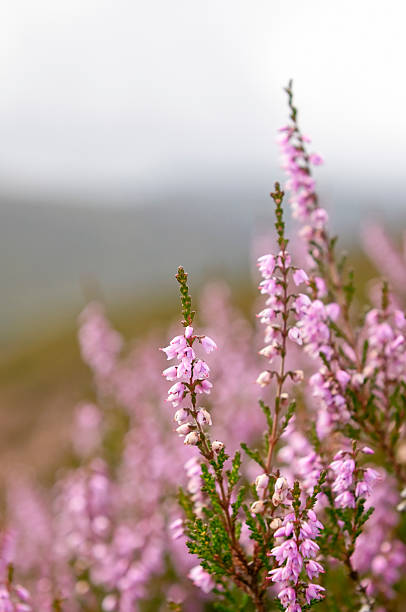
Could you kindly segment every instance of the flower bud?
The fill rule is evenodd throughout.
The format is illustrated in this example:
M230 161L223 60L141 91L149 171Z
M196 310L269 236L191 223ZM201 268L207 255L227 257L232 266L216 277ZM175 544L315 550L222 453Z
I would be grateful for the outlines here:
M191 423L185 423L176 428L176 432L181 436L185 436L191 431L193 426L192 425Z
M285 477L280 477L276 480L275 485L275 491L280 491L288 489L288 483Z
M224 447L224 443L218 440L214 440L212 444L212 450L217 453L219 453Z
M257 500L259 501L255 501L251 506L251 512L258 514L263 512L265 507L264 502L261 500Z
M212 425L212 421L210 413L205 409L201 407L198 411L196 418L197 422L201 425Z
M261 372L256 381L256 383L263 387L267 386L270 383L271 379L271 375L269 371L265 371Z
M200 437L199 438L199 433L195 431L193 431L186 435L184 442L184 444L189 445L197 445L199 441Z
M294 371L293 371L291 376L292 382L297 384L302 382L304 379L304 374L303 370L296 370Z
M174 416L174 420L179 424L181 424L186 421L189 415L188 411L186 409L182 408L178 410L177 410Z
M287 480L283 477L279 477L276 481L274 489L274 493L272 497L272 503L276 506L283 502L286 498L288 493L289 488Z
M272 342L272 343L266 346L259 351L259 354L269 359L273 358L278 353L279 349L279 344L275 341Z
M265 474L260 474L255 481L255 485L258 493L258 490L264 490L267 488L269 481L269 477Z
M275 517L270 523L270 528L274 530L279 529L282 525L282 521L279 517Z
M193 334L193 327L189 326L188 325L185 329L185 333L184 334L187 339L191 338L191 337Z

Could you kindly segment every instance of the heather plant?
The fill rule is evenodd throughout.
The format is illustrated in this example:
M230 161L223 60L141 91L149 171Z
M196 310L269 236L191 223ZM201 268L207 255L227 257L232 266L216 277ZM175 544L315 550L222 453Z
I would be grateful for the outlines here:
M293 612L308 609L327 596L327 606L336 609L336 594L312 579L325 577L326 586L337 567L345 571L350 588L343 605L350 609L372 609L394 596L393 588L406 561L404 544L394 536L399 520L395 512L404 510L405 476L401 450L404 445L405 389L405 317L394 301L387 281L382 283L380 306L363 313L354 308L354 274L336 254L336 238L329 235L327 212L320 206L311 167L323 163L320 156L307 150L309 140L300 132L291 84L287 88L291 122L281 130L280 142L293 216L299 220L308 255L304 269L294 266L289 253L283 217L284 193L276 182L273 197L278 251L258 258L258 265L262 278L259 291L266 296L265 308L257 315L265 327L265 345L259 352L269 363L256 379L259 386L268 390L268 398L259 402L265 418L262 442L255 447L240 443L246 457L258 465L259 473L253 482L241 477L241 452L227 455L227 440L213 440L209 434L213 416L201 405L201 394L211 394L210 367L197 353L200 344L208 353L217 348L214 340L193 329L194 318L186 273L180 267L177 276L180 287L184 330L163 351L178 363L164 370L164 377L173 382L167 399L176 409L177 431L186 446L196 447L200 455L201 483L198 506L182 489L179 498L185 516L183 525L189 551L200 559L200 571L195 572L194 581L206 591L211 587L220 609L245 609L249 600L256 610L266 609L276 594L275 605ZM367 555L367 532L374 510L370 500L382 480L396 500L384 539L378 538ZM364 464L378 453L379 470ZM284 473L283 460L289 457L297 461ZM290 352L292 344L299 345L301 353ZM306 397L304 405L297 406L302 395ZM309 389L300 389L305 378Z
M386 279L375 282L371 306L361 304L349 264L337 254L337 239L330 235L327 212L320 205L312 170L323 162L300 130L291 83L287 88L290 121L281 130L278 139L287 180L283 188L277 182L271 196L274 218L274 249L258 257L259 288L257 326L233 306L228 289L222 283L208 286L200 300L193 303L188 275L181 266L176 276L180 292L182 320L168 331L172 341L159 352L157 332L129 343L113 327L100 303L90 302L79 317L79 341L82 357L93 375L89 396L74 409L70 455L48 488L11 475L6 496L5 525L0 538L0 611L127 612L171 609L188 612L217 609L221 611L282 610L297 612L319 606L319 610L401 612L405 599L406 442L405 438L406 322L402 306L401 265L389 267ZM299 236L290 242L285 222L287 204L297 222Z

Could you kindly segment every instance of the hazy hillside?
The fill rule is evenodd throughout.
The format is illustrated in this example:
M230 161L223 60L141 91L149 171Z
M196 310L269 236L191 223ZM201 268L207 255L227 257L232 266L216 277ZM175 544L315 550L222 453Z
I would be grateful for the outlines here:
M205 274L214 270L221 271L229 278L248 272L250 244L254 218L246 202L236 202L231 213L214 200L208 207L206 202L200 207L195 198L192 208L185 202L163 202L158 205L130 208L118 207L87 207L7 202L0 202L0 275L2 290L2 303L0 311L0 341L4 347L12 341L31 334L34 328L49 327L77 312L84 302L84 296L101 292L108 304L136 297L142 300L148 290L159 294L171 285L176 267L182 262L195 276L196 282Z

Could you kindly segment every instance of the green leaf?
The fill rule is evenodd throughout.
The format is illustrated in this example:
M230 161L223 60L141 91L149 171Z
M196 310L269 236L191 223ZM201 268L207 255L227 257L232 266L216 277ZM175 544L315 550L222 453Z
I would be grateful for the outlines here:
M261 468L265 470L265 464L263 460L260 455L259 451L257 450L250 449L246 443L241 443L240 445L241 447L251 459L253 459Z

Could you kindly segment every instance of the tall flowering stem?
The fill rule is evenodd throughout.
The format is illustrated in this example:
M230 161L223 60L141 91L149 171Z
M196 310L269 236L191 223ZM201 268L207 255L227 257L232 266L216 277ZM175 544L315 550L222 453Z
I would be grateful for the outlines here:
M263 587L258 567L253 568L250 559L240 542L241 524L238 520L238 512L243 500L243 491L235 497L235 489L239 479L240 453L235 453L230 470L225 470L225 463L229 458L224 449L224 443L218 440L212 441L206 429L212 425L211 415L205 408L197 407L198 395L204 393L209 394L212 386L208 379L210 370L206 363L197 357L196 351L199 344L208 354L217 348L215 342L207 336L196 334L191 325L195 314L191 309L191 299L187 282L187 275L181 266L176 277L180 286L184 331L183 335L175 337L168 346L162 349L169 359L177 358L178 365L167 368L163 373L168 380L178 380L169 390L168 400L178 409L174 417L178 424L177 433L183 437L185 445L197 447L203 460L201 464L202 490L208 500L197 515L195 506L185 494L181 492L180 501L186 513L185 531L189 539L188 543L189 551L200 558L202 567L196 567L191 574L192 580L206 591L215 586L208 574L213 576L219 593L226 590L228 580L249 595L257 611L264 611L264 596L266 591Z
M308 153L307 148L310 139L303 135L298 123L298 110L294 103L292 80L285 89L287 93L291 124L281 129L284 136L280 143L284 160L283 167L287 172L289 179L286 185L292 195L290 200L293 208L293 215L305 224L302 228L300 234L305 238L313 265L312 276L314 290L320 298L328 290L332 293L331 297L340 304L345 332L353 345L355 341L352 327L349 320L349 307L353 298L352 272L347 282L343 281L343 262L338 263L335 251L337 237L330 237L327 227L328 215L325 209L320 206L315 181L312 174L312 167L323 163L321 156L315 153Z
M303 381L303 374L302 370L286 371L287 342L289 338L295 339L296 328L289 324L291 314L295 311L292 304L296 296L288 290L291 277L297 286L308 281L307 273L291 265L291 258L287 250L288 240L285 236L285 224L283 218L283 204L284 193L280 188L279 183L275 183L275 190L271 195L275 205L277 241L280 250L276 257L270 254L260 257L258 261L259 269L263 277L260 287L261 293L267 295L266 308L258 314L261 322L266 324L265 339L268 343L259 353L266 358L271 366L275 360L279 357L279 364L277 369L271 368L262 372L257 378L257 382L261 387L265 387L271 383L272 379L276 379L276 387L273 412L268 414L267 453L263 468L266 475L271 472L274 449L294 412L295 402L288 403L288 394L283 390L288 377L295 383ZM281 427L280 418L282 408L286 408L284 423ZM266 415L269 409L262 403Z
M290 191L293 213L303 224L300 234L305 238L310 258L309 286L314 300L328 300L337 307L337 315L328 318L329 338L322 353L313 353L316 360L320 356L322 360L319 370L311 380L315 395L322 398L322 404L328 404L330 413L329 420L335 422L334 428L339 430L356 424L357 436L366 438L382 451L388 470L395 472L401 490L405 485L405 473L397 458L395 449L398 439L399 424L406 413L399 397L403 396L403 371L398 382L390 375L385 376L388 366L397 361L398 369L402 369L403 353L406 340L396 321L401 318L387 317L387 308L383 308L381 315L368 314L362 326L355 325L350 310L355 290L352 271L346 272L345 259L338 259L335 251L336 237L331 238L327 227L328 215L320 206L312 173L312 167L322 162L320 155L307 153L308 140L302 133L298 124L298 113L293 98L292 82L286 89L288 97L290 123L282 129L281 147L283 156L283 166L288 176L287 187ZM384 359L380 359L379 370L373 370L370 364L379 361L375 358L379 349ZM399 404L393 410L387 408L390 402ZM326 423L325 432L331 432L331 423ZM386 396L386 409L382 409L384 402L382 396ZM375 384L383 380L384 389ZM335 360L331 368L331 356ZM374 324L379 335L374 333ZM391 323L385 320L391 318Z
M363 453L368 456L373 455L373 451L368 447L359 448L354 440L351 450L347 449L338 451L329 466L329 477L324 490L329 502L329 507L327 511L328 521L328 528L322 538L321 543L323 549L328 554L338 559L347 567L348 573L360 597L361 603L372 608L374 601L354 564L352 559L356 546L357 540L363 531L363 527L373 512L373 507L366 507L366 501L371 495L376 482L382 477L374 468L360 466L360 457Z

